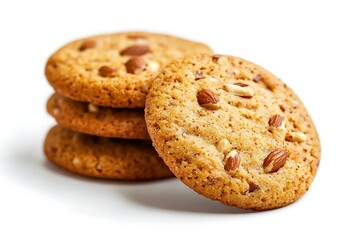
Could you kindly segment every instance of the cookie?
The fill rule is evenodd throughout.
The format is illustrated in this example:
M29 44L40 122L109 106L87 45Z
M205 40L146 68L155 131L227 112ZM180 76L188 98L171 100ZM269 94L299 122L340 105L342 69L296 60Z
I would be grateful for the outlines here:
M211 53L210 48L203 44L167 35L141 32L129 32L123 33L111 34L91 37L74 41L61 48L49 58L45 71L48 81L57 92L65 96L74 100L88 102L101 106L119 108L144 108L146 95L153 78L157 75L160 69L175 59L190 55Z
M291 203L303 195L309 188L316 174L320 158L320 144L316 129L312 120L301 101L289 87L270 72L248 61L236 57L215 55L191 57L176 61L163 69L153 83L146 100L145 118L150 136L157 151L172 171L182 182L199 193L211 199L218 200L225 204L247 209L263 210L281 207Z
M108 179L135 180L158 179L173 176L168 168L153 148L150 141L138 140L129 140L110 138L104 138L87 135L79 133L73 131L59 126L54 126L48 133L44 145L44 152L48 159L59 167L81 175L92 177Z
M72 100L56 93L50 97L47 103L47 112L54 117L59 125L73 130L79 132L102 137L111 137L133 139L148 139L150 138L147 131L144 116L144 109L124 109L100 107L92 104Z

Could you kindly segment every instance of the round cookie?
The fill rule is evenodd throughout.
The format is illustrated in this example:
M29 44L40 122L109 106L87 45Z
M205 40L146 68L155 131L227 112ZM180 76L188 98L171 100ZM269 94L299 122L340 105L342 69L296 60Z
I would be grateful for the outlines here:
M44 150L45 154L49 160L58 166L67 170L81 175L99 178L109 179L132 180L158 179L173 176L173 175L153 148L150 141L136 140L129 140L109 138L102 138L78 133L59 126L54 126L48 133L44 145Z
M144 116L144 109L122 109L101 107L91 104L72 100L56 93L50 97L47 103L47 110L49 114L53 116L59 125L73 130L79 132L102 137L111 137L131 139L150 139L146 127Z
M239 58L228 56L215 55L191 57L176 61L164 68L154 81L146 100L145 118L150 136L157 151L175 175L188 186L197 192L211 199L218 200L225 204L247 209L264 210L284 206L291 203L303 195L309 188L316 174L320 158L320 144L317 132L311 118L301 101L287 85L268 71L250 62Z
M181 57L200 54L212 54L210 48L203 44L167 35L141 32L127 32L121 33L95 36L74 41L61 48L50 57L47 63L45 71L48 81L56 91L65 96L74 100L89 102L101 106L120 108L144 108L146 95L153 78L157 75L160 69L172 61Z

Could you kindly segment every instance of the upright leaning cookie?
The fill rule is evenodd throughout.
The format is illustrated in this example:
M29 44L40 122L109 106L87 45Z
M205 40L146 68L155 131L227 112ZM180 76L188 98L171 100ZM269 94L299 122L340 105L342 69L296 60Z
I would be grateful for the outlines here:
M150 138L148 134L144 117L144 109L122 109L101 107L88 103L71 100L58 94L54 94L49 99L47 103L47 110L56 120L59 125L80 132L92 135L104 137L111 137L131 139L148 139Z
M154 82L146 100L145 118L150 136L157 151L178 178L195 191L209 198L220 201L228 205L259 210L276 208L289 204L303 195L309 188L316 174L320 157L320 142L314 125L307 111L300 100L290 88L271 73L256 65L240 58L216 55L212 56L191 57L176 61L163 69Z
M129 32L114 34L96 36L78 40L70 43L60 49L48 59L45 72L49 82L55 90L61 94L74 100L88 102L102 106L121 108L143 108L145 104L145 98L152 80L158 73L160 69L175 59L191 55L210 53L212 52L206 45L167 35L141 32Z
M77 133L59 126L55 126L49 131L44 144L44 150L46 155L49 160L60 167L81 175L93 177L110 179L133 180L157 179L171 176L173 175L152 147L150 141L136 140L130 140L103 138Z

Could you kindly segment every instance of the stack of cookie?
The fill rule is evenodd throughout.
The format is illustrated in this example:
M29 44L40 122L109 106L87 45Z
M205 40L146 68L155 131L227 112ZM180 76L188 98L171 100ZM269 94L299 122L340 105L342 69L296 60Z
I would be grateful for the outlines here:
M46 138L44 148L47 158L57 165L68 170L82 175L101 178L129 180L155 179L173 176L171 172L153 148L148 134L144 117L145 99L152 80L164 66L176 59L192 55L213 53L206 45L167 35L139 32L130 32L98 36L72 42L60 49L50 57L46 66L46 77L56 93L51 96L47 104L47 111L54 117L58 124L50 130Z
M210 199L218 200L227 205L260 210L276 208L289 204L302 196L309 188L316 174L320 158L320 144L315 126L302 102L290 88L273 74L257 65L237 57L213 55L208 47L202 44L164 35L145 33L124 33L94 37L73 42L62 48L50 58L46 67L46 76L56 92L48 101L48 111L59 124L50 131L45 142L45 152L48 158L56 164L71 171L88 176L118 179L155 179L174 175L190 188Z

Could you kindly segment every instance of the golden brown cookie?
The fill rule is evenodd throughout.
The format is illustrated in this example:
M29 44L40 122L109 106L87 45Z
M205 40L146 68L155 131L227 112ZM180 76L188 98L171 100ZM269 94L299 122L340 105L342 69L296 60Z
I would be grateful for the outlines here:
M75 131L97 136L106 137L111 137L133 139L149 139L144 118L144 109L124 109L100 107L93 104L71 100L56 93L50 97L47 103L47 110L56 120L59 125L71 129Z
M125 33L120 33L89 37L84 39L77 40L68 44L60 49L50 57L47 63L45 72L49 82L55 90L61 94L74 100L89 102L101 106L121 108L143 108L145 104L145 98L152 80L158 73L160 69L175 59L191 55L210 53L212 52L206 45L167 35L141 32L129 32Z
M59 126L55 126L49 131L44 144L44 150L45 154L49 160L58 166L67 170L81 175L99 178L109 179L132 180L158 179L173 176L168 168L163 162L151 145L151 142L142 140L129 140L110 138L104 138L87 135L75 132Z
M155 80L149 92L146 103L145 118L150 136L157 151L175 175L188 186L208 198L221 201L225 204L245 208L261 210L281 207L293 202L304 194L309 188L316 174L320 158L320 142L313 122L301 101L287 85L268 71L248 61L235 57L215 55L191 57L176 61L163 69Z

